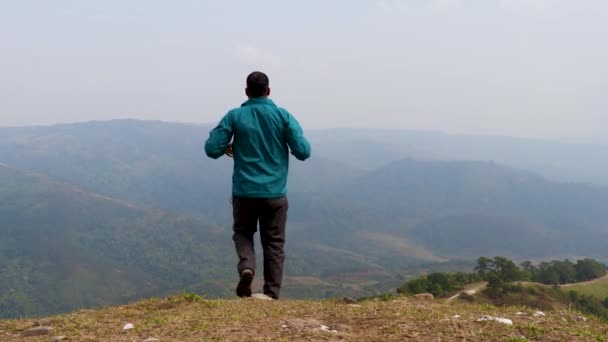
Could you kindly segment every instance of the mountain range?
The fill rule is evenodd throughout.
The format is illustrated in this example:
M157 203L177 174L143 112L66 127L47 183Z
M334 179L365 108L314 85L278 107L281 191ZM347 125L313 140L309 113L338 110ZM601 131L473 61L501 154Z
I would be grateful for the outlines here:
M541 259L589 256L604 260L608 242L608 146L558 143L497 137L457 136L426 132L340 129L308 132L314 150L311 162L301 163L293 160L289 184L290 205L285 294L291 297L364 296L384 291L423 271L468 269L479 255L502 255L517 259ZM202 147L210 126L128 120L50 126L0 128L0 290L0 316L36 315L118 303L147 296L190 290L213 296L232 296L235 258L230 238L230 180L232 161L225 157L216 162L205 157Z

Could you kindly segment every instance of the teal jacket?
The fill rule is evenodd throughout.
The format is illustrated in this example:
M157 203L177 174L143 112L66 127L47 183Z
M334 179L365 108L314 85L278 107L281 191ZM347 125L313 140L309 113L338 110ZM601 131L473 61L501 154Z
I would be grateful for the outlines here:
M216 159L225 154L228 145L234 137L233 144L234 167L232 180L233 184L233 196L252 198L277 198L287 195L287 180L289 164L289 150L298 159L303 161L310 157L311 150L310 145L303 135L302 129L296 119L286 110L275 105L273 101L267 98L251 98L239 107L228 112L220 122L218 126L211 131L208 139L205 144L205 151L207 156Z

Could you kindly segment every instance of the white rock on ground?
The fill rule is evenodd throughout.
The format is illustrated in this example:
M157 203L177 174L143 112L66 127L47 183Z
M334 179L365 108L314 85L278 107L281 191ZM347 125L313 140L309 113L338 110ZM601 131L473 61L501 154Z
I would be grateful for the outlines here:
M147 339L146 339L142 342L160 342L160 339L156 338L149 338Z
M134 325L132 323L128 323L124 325L122 330L125 331L130 330L134 328Z
M51 339L51 342L56 342L66 340L69 338L66 336L56 336Z
M328 326L324 325L321 325L319 329L320 331L332 333L338 333L338 331L336 330L331 330Z
M347 331L349 328L345 325L335 325L330 328L330 327L315 319L305 319L295 318L297 319L292 319L282 322L281 328L288 329L300 332L330 333L337 334L341 331Z
M485 315L483 316L477 320L477 322L488 321L495 321L500 323L509 325L513 325L513 324L512 320L505 318L498 317L494 317L489 315Z
M547 315L543 312L541 311L537 311L533 313L533 316L538 317L543 317Z

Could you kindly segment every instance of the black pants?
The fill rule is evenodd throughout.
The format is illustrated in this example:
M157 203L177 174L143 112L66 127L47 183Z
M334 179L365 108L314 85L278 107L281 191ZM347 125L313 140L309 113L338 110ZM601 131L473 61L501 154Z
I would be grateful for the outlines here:
M254 237L259 222L261 241L264 259L264 294L276 299L279 297L282 281L284 258L285 233L288 205L287 197L271 199L233 197L233 203L234 231L233 238L239 260L237 269L239 274L245 269L252 269L255 273L256 265L254 247Z

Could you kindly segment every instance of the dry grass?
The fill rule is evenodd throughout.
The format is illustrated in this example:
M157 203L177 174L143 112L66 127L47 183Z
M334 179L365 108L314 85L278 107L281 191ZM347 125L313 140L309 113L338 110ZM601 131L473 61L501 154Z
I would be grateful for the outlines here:
M55 329L53 335L67 335L70 341L142 341L153 336L163 341L290 341L295 340L318 341L504 341L608 341L608 325L594 318L584 319L578 313L567 311L548 312L546 317L533 317L530 310L523 308L497 308L493 306L464 304L448 305L437 302L427 303L404 298L390 301L367 301L358 306L347 305L338 301L305 301L205 300L195 295L184 295L163 299L151 299L129 305L92 311L84 311L36 320L0 321L0 341L50 341L49 337L18 338L19 332L36 324L51 325ZM475 322L481 315L491 315L511 318L515 325L509 326L494 322ZM121 332L125 323L133 323L135 328L127 332ZM320 330L321 325L327 325L329 332ZM516 315L518 311L528 312L526 315Z

